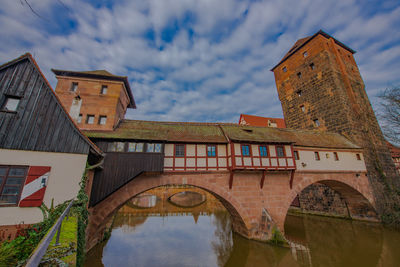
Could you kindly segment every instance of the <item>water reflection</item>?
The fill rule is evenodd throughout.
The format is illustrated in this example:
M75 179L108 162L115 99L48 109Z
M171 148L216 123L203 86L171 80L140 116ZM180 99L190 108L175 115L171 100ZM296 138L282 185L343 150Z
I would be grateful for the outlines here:
M177 192L168 188L162 188L146 193L157 197L155 204L145 209L137 207L130 202L121 209L113 219L113 229L110 239L91 250L88 255L86 266L224 266L228 267L249 266L349 266L400 266L400 233L392 230L386 229L377 224L313 216L296 216L288 215L285 224L286 236L290 242L291 248L281 248L259 242L251 241L232 233L230 216L221 203L208 193L204 192L207 200L199 205L191 208L177 206L168 202L168 198Z

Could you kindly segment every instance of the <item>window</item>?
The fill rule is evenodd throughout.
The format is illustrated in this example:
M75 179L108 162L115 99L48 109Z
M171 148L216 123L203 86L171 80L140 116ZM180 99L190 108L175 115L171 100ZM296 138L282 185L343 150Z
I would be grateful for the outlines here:
M315 119L313 120L314 124L315 127L319 127L320 125L320 123L318 119Z
M294 154L295 160L299 160L299 155L298 151L294 151Z
M184 157L185 155L185 145L181 144L176 144L175 147L175 156L178 157Z
M300 97L302 95L302 91L301 90L297 90L299 91L296 91L297 95Z
M82 114L79 114L78 118L77 119L77 123L79 123L79 125L82 121Z
M6 96L3 104L1 110L5 111L14 112L17 110L20 101L20 97L10 96Z
M11 205L17 205L19 200L22 189L24 184L27 171L27 167L9 166L0 166L0 206Z
M87 115L86 122L88 124L93 124L94 122L94 120L95 116L93 115Z
M125 143L123 142L112 142L108 144L108 151L111 152L125 152Z
M338 153L337 152L333 152L335 161L338 161L340 159L338 157Z
M125 151L124 146L125 148L125 144L122 142L116 142L116 151L119 152L123 152Z
M108 86L104 85L102 85L100 94L103 95L105 95L107 92Z
M250 152L249 145L243 145L241 146L242 150L242 156L250 156Z
M207 156L210 157L215 157L216 155L216 146L214 145L208 145L207 148Z
M267 153L268 149L267 151L267 146L260 146L259 149L261 158L262 157L267 157L268 155L268 151Z
M127 151L130 152L143 152L144 143L143 145L143 143L129 142L128 145ZM156 146L159 145L161 146L161 144L156 144ZM155 152L157 152L156 150Z
M300 108L302 112L305 112L305 106L303 105L301 105Z
M308 52L306 50L303 54L303 56L304 58L308 56Z
M276 148L277 156L280 157L285 157L284 149L283 146L277 146Z
M72 82L70 89L71 92L76 92L78 88L78 83L76 82Z
M162 149L162 148L161 144L157 143L149 143L146 148L146 152L151 152L160 153Z
M285 67L282 68L283 72L287 72L287 68Z
M300 72L297 73L298 78L301 78L302 77L302 73Z
M100 114L98 124L103 125L105 125L106 124L107 116L101 115Z
M154 152L154 144L150 143L148 143L146 147L146 152Z
M311 70L314 70L315 68L314 62L313 64L312 62L309 66Z
M357 160L361 160L361 158L360 154L357 153L356 156Z
M315 160L319 161L320 159L319 152L314 152L315 156Z

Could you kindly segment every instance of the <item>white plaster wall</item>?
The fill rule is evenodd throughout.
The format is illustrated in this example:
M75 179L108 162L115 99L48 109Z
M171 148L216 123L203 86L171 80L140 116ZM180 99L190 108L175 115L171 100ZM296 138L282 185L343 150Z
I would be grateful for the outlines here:
M259 146L257 145L251 145L252 149L252 155L255 156L259 156Z
M186 146L186 155L189 156L195 156L196 149L195 151L195 145L189 144L187 145Z
M217 166L216 162L216 158L208 158L208 167L216 167Z
M234 154L235 155L241 155L241 148L240 144L235 143L234 146L234 151L235 149Z
M279 166L286 166L286 159L282 158L277 159L279 160Z
M218 156L226 156L226 145L218 145Z
M277 166L277 160L274 158L272 158L271 161L271 166Z
M231 156L231 145L229 144L227 144L228 148L228 156Z
M287 157L291 157L292 156L291 147L289 145L285 145L285 153Z
M86 165L87 155L83 154L62 153L44 152L16 150L0 149L0 164L5 165L45 166L50 166L51 169L46 190L43 201L46 206L50 207L53 198L55 206L67 200L75 198L79 190L79 184ZM26 207L22 208L16 207L0 207L0 225L13 225L21 223L30 224L40 222L43 218L42 213L38 207Z
M235 159L236 165L241 166L242 166L242 159L239 157L235 157Z
M218 162L219 167L227 167L227 162L225 158L220 158L219 157Z
M276 155L276 151L275 146L271 145L269 147L269 154L271 157L275 157Z
M260 166L260 161L258 157L257 159L253 159L253 162L254 166Z
M174 144L165 144L165 156L173 156L174 150Z
M197 166L200 167L206 167L206 159L204 158L200 158L198 159L197 160Z
M164 167L172 167L173 165L173 158L164 158Z
M195 167L195 159L193 158L187 158L186 165L188 167Z
M334 171L366 171L366 169L363 156L361 152L336 151L334 151L338 153L339 160L335 162L333 151L319 151L320 159L319 161L315 160L314 151L303 150L294 148L299 152L299 160L296 160L297 170L314 170L321 171L319 170ZM361 160L357 160L356 156L357 152L361 156ZM326 154L329 154L327 159ZM304 167L302 163L306 164Z
M248 157L244 157L243 159L245 167L246 166L251 166L252 158Z
M265 158L260 159L263 161L261 161L262 165L263 166L269 166L269 159Z
M206 156L206 145L197 145L197 156Z
M184 160L186 159L182 158L175 158L175 167L184 167Z

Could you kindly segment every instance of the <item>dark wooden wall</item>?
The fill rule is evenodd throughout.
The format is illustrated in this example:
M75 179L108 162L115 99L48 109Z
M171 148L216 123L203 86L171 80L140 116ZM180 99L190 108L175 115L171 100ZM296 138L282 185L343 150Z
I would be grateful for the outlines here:
M4 103L6 95L21 97L20 103L16 112L10 112L0 111L0 148L26 150L58 152L88 154L90 146L88 142L76 128L66 113L34 63L27 56L12 64L0 67L0 106Z
M111 152L106 154L104 159L103 170L97 170L94 177L91 191L90 206L94 206L121 187L136 177L144 172L162 172L164 165L164 153L150 153L142 152L138 153L120 152Z

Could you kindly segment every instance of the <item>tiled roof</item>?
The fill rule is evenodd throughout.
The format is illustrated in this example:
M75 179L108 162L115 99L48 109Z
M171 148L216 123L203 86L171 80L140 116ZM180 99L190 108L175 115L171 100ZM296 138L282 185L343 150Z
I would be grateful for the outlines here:
M400 157L400 148L394 145L387 141L386 142L386 143L388 147L391 154L392 158L396 158Z
M128 95L130 100L129 108L136 108L135 102L127 76L118 76L111 73L105 70L83 71L73 71L65 70L51 69L52 71L55 75L71 77L79 77L106 80L120 81L124 83Z
M284 119L280 118L273 118L257 116L244 114L240 114L239 124L244 125L254 126L258 126L269 127L268 123L275 123L277 124L277 128L286 128L285 122Z
M318 32L311 36L306 37L298 40L296 42L292 47L285 55L278 64L277 64L270 70L272 71L279 65L287 59L298 50L303 46L314 38L318 35L321 35L327 38L327 39L332 38L335 42L338 45L342 47L350 52L354 54L356 52L355 51L344 44L325 32L321 30L318 31Z
M208 123L186 122L162 122L131 120L124 120L115 131L87 131L83 132L90 138L109 139L130 139L156 141L175 142L212 143L228 143L229 139L233 141L240 142L277 143L293 143L299 146L350 149L360 149L344 137L339 134L305 130L283 129L267 127L243 126L231 123Z

